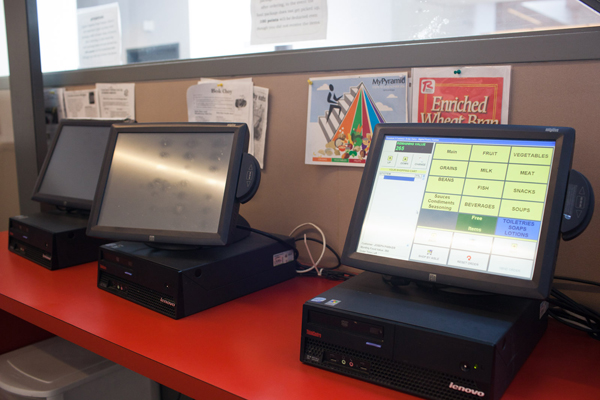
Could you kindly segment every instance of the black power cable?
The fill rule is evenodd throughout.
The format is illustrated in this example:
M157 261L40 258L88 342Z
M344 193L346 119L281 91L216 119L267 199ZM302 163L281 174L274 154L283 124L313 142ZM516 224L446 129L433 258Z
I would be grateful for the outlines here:
M325 246L334 254L338 261L337 265L333 267L323 269L321 276L328 279L337 280L345 280L355 275L354 274L335 270L341 266L341 259L337 252L333 248L328 245ZM299 254L297 249L282 239L269 233L253 228L247 226L237 225L238 228L250 231L254 233L262 235L281 243L292 250L293 250L295 263L302 265L302 264L298 262ZM302 275L307 276L317 276L316 271L311 271ZM311 238L305 238L308 240L322 244L322 241ZM304 240L302 237L298 239L294 241Z
M338 253L330 246L326 244L326 248L336 257L337 261L337 265L330 267L321 267L321 277L332 280L346 280L355 275L351 273L337 270L341 265L341 259ZM313 270L302 274L302 275L307 276L318 276L317 270ZM306 241L312 241L323 245L322 241L317 239L306 237ZM304 238L296 238L295 241L302 241L305 239ZM311 267L308 265L303 265L306 267ZM298 263L302 265L304 264Z
M549 315L556 320L568 326L586 333L594 339L600 340L600 313L588 307L578 303L556 288L552 288L550 296L548 300L550 304ZM592 281L574 278L559 276L555 276L554 279L574 282L589 285L600 286L600 283Z
M335 256L337 260L337 264L333 267L327 267L327 269L331 270L339 268L341 265L341 259L337 252L333 249L330 245L326 244L326 248ZM314 238L311 238L307 237L306 240L308 241L312 241L318 243L322 245L323 243L322 241ZM296 238L295 240L296 242L305 240L303 239L305 238Z
M280 238L274 235L267 232L261 231L257 229L246 226L241 225L237 225L237 228L245 230L262 235L276 241L293 250L294 256L294 260L297 262L299 255L299 254L298 250L287 242Z

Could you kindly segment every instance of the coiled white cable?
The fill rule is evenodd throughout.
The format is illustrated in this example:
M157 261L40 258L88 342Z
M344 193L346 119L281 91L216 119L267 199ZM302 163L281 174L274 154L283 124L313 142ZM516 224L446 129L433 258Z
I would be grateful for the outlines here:
M309 225L316 229L321 235L323 244L322 251L319 258L315 262L311 253L308 246L306 238L306 234L304 234L304 240L305 246L308 252L310 259L312 263L312 266L304 270L297 271L297 273L306 273L314 269L317 271L318 276L321 276L322 269L317 268L322 259L325 253L326 249L326 240L324 232L316 225L312 223L308 222L309 223L304 223L299 225L290 232L289 237L293 237L294 233L299 229L305 226Z

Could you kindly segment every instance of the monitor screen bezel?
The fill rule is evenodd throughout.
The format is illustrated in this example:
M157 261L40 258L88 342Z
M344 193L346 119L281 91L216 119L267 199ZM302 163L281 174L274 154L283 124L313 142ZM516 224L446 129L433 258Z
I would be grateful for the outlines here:
M124 240L159 244L220 246L228 244L231 240L238 221L239 208L240 204L236 197L237 188L243 153L247 151L249 140L249 132L246 124L218 123L149 123L131 125L117 124L112 127L96 193L89 220L87 234L91 236L119 240ZM112 160L119 134L150 134L187 133L197 134L220 133L233 134L233 139L223 200L217 232L199 232L102 226L98 225L105 190L108 180Z
M123 122L123 120L103 120L81 119L62 119L59 124L50 144L49 148L37 178L32 195L32 200L42 202L69 209L73 209L87 211L91 210L93 200L63 196L52 195L40 192L45 176L63 130L64 126L83 127L105 127L109 128L115 123ZM102 149L104 159L104 149Z
M575 132L572 128L507 125L491 125L482 127L474 125L460 124L378 124L376 128L363 174L342 255L342 263L349 266L378 273L410 279L486 292L541 299L546 298L549 294L555 266L560 236L560 227L569 173L572 161L575 137ZM539 248L532 279L528 280L410 261L400 260L358 253L357 249L364 220L370 199L385 139L387 135L407 137L443 137L475 139L499 139L556 141L555 149L539 241Z

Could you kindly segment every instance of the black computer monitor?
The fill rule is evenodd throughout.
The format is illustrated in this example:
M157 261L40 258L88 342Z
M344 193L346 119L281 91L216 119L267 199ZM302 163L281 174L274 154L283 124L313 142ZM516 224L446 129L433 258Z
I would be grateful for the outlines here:
M257 184L254 178L259 175L257 162L249 167L244 163L247 158L254 159L246 153L249 141L249 134L246 124L189 123L113 125L89 221L88 235L110 239L135 241L158 245L199 245L214 246L225 245L235 241L239 231L236 227L240 220L238 214L240 204L248 200L240 197L240 191Z
M580 1L595 11L599 13L600 13L600 0L580 0Z
M36 182L32 198L33 200L43 202L70 209L75 209L87 211L91 209L110 132L111 125L116 122L124 122L120 120L97 120L63 119L60 124L54 136Z
M434 124L379 124L376 128L344 247L342 262L347 265L396 277L488 292L533 298L544 298L548 296L553 276L558 248L561 219L573 153L575 134L572 128L498 125Z

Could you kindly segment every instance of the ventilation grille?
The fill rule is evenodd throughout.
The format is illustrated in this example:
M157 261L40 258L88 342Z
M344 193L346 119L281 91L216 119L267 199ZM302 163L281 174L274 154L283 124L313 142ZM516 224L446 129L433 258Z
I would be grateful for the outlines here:
M108 273L100 271L100 282L99 286L103 289L138 304L172 318L176 318L176 308L161 301L162 299L176 304L176 300L172 297L163 294L135 283L127 281Z
M44 251L25 243L19 241L9 237L9 249L15 253L27 259L45 267L51 270L52 266L52 261L47 259L43 257Z
M344 347L321 342L307 337L305 343L304 362L360 379L404 392L435 400L469 400L489 398L487 395L482 397L469 393L449 389L450 382L463 387L475 390L479 390L475 381L403 363L394 361L349 349ZM327 352L333 352L370 363L368 373L331 363L324 359L323 354ZM320 362L310 361L310 358L324 361Z

